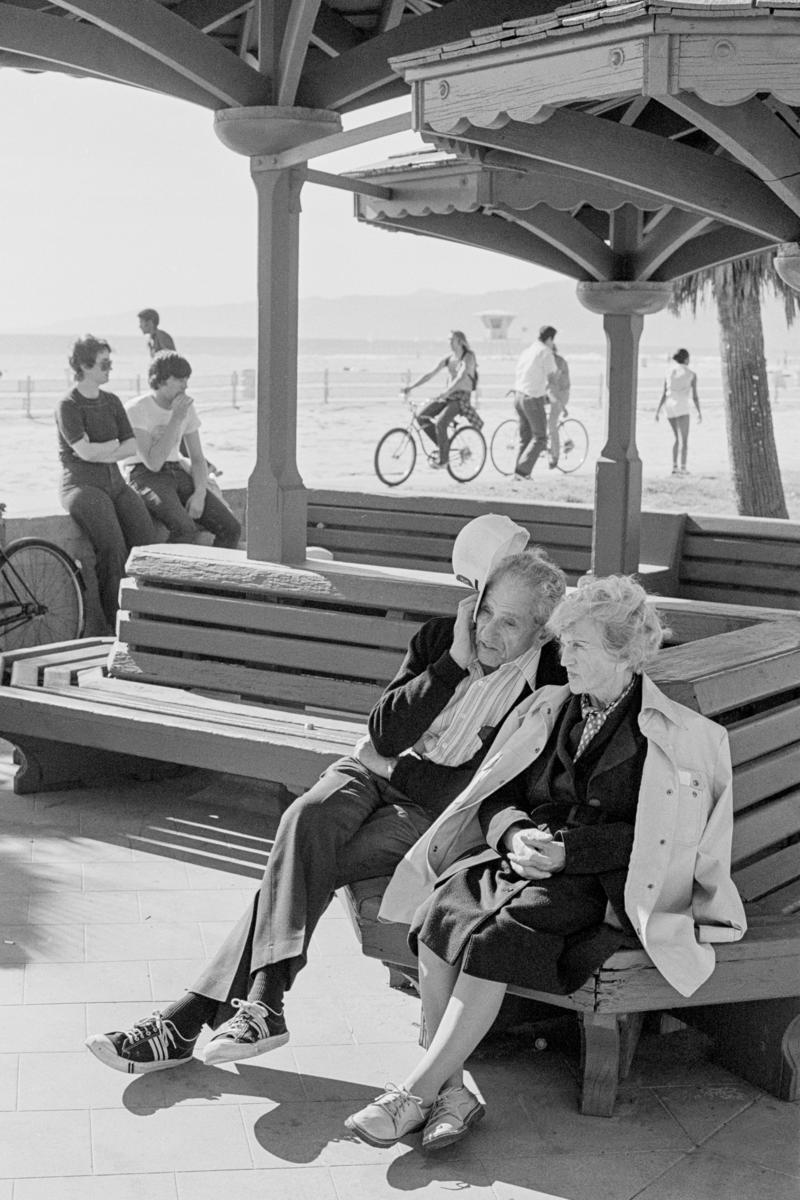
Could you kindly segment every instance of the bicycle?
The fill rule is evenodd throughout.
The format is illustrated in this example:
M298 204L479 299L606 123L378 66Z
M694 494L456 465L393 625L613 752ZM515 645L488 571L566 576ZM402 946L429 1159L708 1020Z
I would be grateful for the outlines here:
M558 427L560 442L560 451L557 468L564 473L572 473L580 468L585 461L588 453L588 434L583 424L575 418L564 415L558 422ZM519 452L519 426L516 418L508 418L499 424L493 433L490 445L490 453L493 464L499 473L508 476L514 474L517 459ZM545 453L549 453L550 444L549 435Z
M44 539L24 536L0 547L0 650L7 651L80 638L85 626L84 583L80 566L72 557L58 546Z
M419 423L417 406L408 397L404 397L411 411L410 423L405 427L395 427L387 431L379 440L374 455L374 469L380 480L388 487L395 487L405 482L413 472L418 454L417 441L430 466L438 465L438 450L429 440ZM449 439L447 470L451 477L459 482L468 482L476 478L484 466L487 455L486 441L481 431L483 421L469 404L454 419L455 429Z

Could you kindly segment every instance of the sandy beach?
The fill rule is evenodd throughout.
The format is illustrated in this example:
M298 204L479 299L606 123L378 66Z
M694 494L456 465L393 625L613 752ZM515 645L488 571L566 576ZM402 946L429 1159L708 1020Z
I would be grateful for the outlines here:
M307 486L365 492L386 492L373 470L373 454L378 438L388 427L407 423L408 411L398 398L301 401L298 424L298 464ZM655 401L651 393L640 405L637 436L644 477L643 508L659 510L734 514L736 509L731 489L723 406L719 398L703 404L703 424L693 419L689 447L689 476L671 476L671 433L665 421L654 422ZM585 398L572 403L569 411L586 425L590 441L589 459L577 473L568 476L549 469L541 459L530 483L519 483L498 474L488 459L481 475L469 484L458 484L445 472L431 470L419 457L414 475L398 489L399 493L497 498L546 502L592 504L595 460L604 440L604 415L596 400ZM42 515L59 512L58 489L59 470L52 414L44 410L31 417L3 412L0 500L6 503L8 516ZM234 410L227 399L216 404L211 397L199 404L203 440L210 458L223 469L222 485L230 487L245 485L255 459L255 401L244 401ZM796 451L800 428L800 388L785 391L773 411L783 482L790 517L800 521L800 465ZM497 424L510 413L507 400L486 400L481 407L487 441Z

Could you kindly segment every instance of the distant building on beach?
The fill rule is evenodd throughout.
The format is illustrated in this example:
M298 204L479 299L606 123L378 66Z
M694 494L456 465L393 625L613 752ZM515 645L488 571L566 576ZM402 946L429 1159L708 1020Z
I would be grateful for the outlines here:
M516 314L497 310L488 310L476 314L489 332L490 340L503 340L507 338L510 325L515 320Z

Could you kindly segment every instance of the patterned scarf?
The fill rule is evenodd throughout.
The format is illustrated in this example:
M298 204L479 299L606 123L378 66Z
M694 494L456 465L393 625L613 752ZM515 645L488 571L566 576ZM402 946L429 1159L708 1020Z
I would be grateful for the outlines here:
M638 677L634 675L629 684L617 698L604 707L596 707L592 705L589 697L585 693L581 697L581 714L585 723L574 757L574 762L578 759L592 740L598 733L609 716L630 693Z

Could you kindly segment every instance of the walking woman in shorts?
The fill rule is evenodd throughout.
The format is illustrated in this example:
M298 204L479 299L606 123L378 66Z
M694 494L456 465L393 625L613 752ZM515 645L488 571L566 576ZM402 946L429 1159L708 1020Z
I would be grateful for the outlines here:
M655 416L657 423L663 406L673 432L674 440L672 450L672 475L683 475L687 473L686 467L690 418L689 397L693 400L697 413L698 421L702 423L702 417L697 390L697 376L688 366L690 355L686 349L679 349L674 355L667 372L661 397Z

